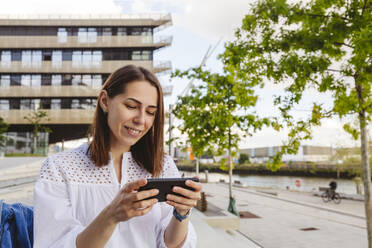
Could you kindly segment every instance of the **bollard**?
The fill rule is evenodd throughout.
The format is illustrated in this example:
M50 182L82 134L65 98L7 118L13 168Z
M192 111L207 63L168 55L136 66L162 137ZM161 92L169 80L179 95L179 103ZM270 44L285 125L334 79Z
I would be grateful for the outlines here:
M201 192L201 198L198 202L197 200L197 204L196 207L199 211L204 212L207 210L207 203L206 199L205 192Z
M205 180L207 184L209 181L209 171L207 170L205 170Z

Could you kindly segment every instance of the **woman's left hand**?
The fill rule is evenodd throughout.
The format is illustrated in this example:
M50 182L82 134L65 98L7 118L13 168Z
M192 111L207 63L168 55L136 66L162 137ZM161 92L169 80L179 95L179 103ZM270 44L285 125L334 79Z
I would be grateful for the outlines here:
M180 187L177 186L173 187L173 192L180 194L181 196L170 194L167 195L167 203L172 206L176 208L177 213L181 215L185 215L189 212L191 208L196 206L197 205L197 201L201 199L201 195L202 185L201 183L190 180L186 180L185 185L194 189L194 191L190 190Z

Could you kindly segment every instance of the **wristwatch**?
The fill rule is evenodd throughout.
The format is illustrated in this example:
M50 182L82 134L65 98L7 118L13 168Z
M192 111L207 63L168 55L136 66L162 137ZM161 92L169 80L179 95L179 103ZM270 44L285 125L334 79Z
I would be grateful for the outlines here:
M177 214L179 213L176 211L176 208L174 208L173 213L174 217L180 222L181 222L189 216L190 212L190 210L184 215Z

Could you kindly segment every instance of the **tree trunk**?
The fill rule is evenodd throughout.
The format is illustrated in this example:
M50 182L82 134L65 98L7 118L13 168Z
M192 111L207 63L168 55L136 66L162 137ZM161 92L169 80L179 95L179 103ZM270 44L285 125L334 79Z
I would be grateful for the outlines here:
M199 179L199 157L196 157L196 175Z
M232 160L231 151L229 148L229 197L231 198L233 197L232 192L232 166L233 168Z
M37 150L36 152L37 148L37 137L35 134L33 137L33 154L36 154Z
M371 174L368 156L368 146L367 127L366 114L364 109L359 113L359 117L361 136L361 152L362 168L362 172L364 187L365 207L367 227L368 245L369 248L372 248L372 225L371 214L372 210L371 195Z

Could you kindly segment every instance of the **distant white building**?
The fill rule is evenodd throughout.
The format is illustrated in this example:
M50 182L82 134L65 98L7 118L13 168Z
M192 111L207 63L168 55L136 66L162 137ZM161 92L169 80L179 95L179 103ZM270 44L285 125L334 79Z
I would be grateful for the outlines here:
M314 146L304 145L299 147L298 153L294 155L288 154L284 155L282 159L283 162L324 162L329 161L333 153L333 148L325 146ZM240 151L241 154L246 154L249 156L250 162L255 163L262 163L266 162L275 156L276 153L280 151L281 147L279 146L275 146L271 147L265 147L242 149Z

